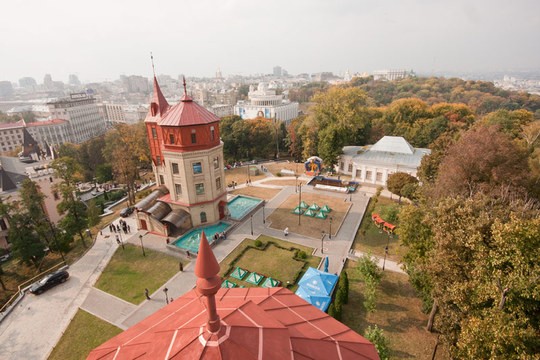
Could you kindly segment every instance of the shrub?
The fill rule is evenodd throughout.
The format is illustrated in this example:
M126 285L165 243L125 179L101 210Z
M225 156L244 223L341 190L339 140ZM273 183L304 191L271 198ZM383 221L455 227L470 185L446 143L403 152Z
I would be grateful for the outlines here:
M348 276L346 272L347 271L343 271L340 277L338 285L338 291L342 291L343 293L343 304L347 304L348 302L349 287L348 280Z
M379 328L376 324L374 327L369 326L366 330L364 334L365 338L374 344L377 351L381 360L385 360L389 359L389 344L388 340L384 335L383 330Z
M335 298L336 302L341 302L339 303L344 304L346 303L345 296L345 291L343 287L339 287L336 293L336 297Z
M339 321L341 321L342 315L342 303L338 302L340 301L336 301L332 304L334 304L335 311L335 315L334 318Z
M257 239L254 243L255 247L260 248L262 245L262 241L261 241Z
M282 177L282 174L279 172L277 172L276 175L278 177Z
M330 304L330 305L328 309L328 315L334 318L336 318L336 315L334 303Z
M307 255L305 251L299 251L297 255L298 257L298 258L302 259L306 259L307 257Z

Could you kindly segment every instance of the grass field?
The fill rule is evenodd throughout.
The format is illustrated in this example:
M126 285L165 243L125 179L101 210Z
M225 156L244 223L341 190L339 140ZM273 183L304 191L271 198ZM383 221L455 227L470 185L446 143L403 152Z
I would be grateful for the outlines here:
M225 184L226 186L234 180L238 185L245 184L248 177L248 170L246 165L241 167L225 170ZM259 167L259 175L250 175L251 182L262 179L266 177L264 173L260 171L260 165L249 165L253 169Z
M270 244L264 251L256 249L249 249L239 258L234 267L238 266L250 272L256 272L267 277L271 277L282 282L281 286L286 287L288 281L292 284L297 273L302 270L304 262L293 259L294 251L279 248ZM220 274L224 280L228 280L237 284L238 286L253 287L254 285L228 276L226 272L230 265L247 246L254 246L255 240L246 239L220 263ZM304 260L312 267L317 267L322 259L311 255L312 248L307 247L291 243L268 236L262 235L257 238L264 243L271 241L282 247L289 248L293 247L305 252L308 257ZM291 285L291 290L295 290L295 286Z
M364 334L365 329L369 326L376 325L384 330L385 336L390 340L391 359L430 359L436 340L436 335L429 333L424 329L427 321L428 316L421 312L421 300L415 296L414 290L410 284L406 275L386 271L377 291L377 302L375 312L367 314L363 306L363 294L364 286L355 267L357 263L348 261L346 268L349 278L350 288L348 304L343 305L342 322L360 334ZM449 358L440 345L435 359L441 360Z
M48 360L81 359L86 359L90 351L112 337L122 332L122 330L80 309L74 317L68 327L50 355Z
M120 247L118 248L107 266L96 283L95 287L134 304L138 304L145 299L144 293L144 289L148 288L151 294L160 287L178 271L178 259L159 252L146 249L146 257L142 256L141 248L137 246L126 244L125 251Z
M330 217L332 217L332 235L336 234L351 204L350 202L344 202L342 197L336 197L324 195L321 193L303 193L302 198L309 206L316 202L318 206L328 205L332 210L328 215L327 219L322 219L300 215L300 225L298 224L299 216L292 213L295 207L297 207L299 199L297 195L292 195L279 206L266 220L271 222L270 227L281 230L288 227L290 232L300 234L314 238L320 238L322 229L327 233L330 231Z
M276 194L280 192L280 189L275 189L253 186L243 188L230 191L229 190L229 194L238 194L250 196L255 197L260 199L269 200L273 198Z
M392 217L398 210L400 205L395 201L383 197L379 197L378 202L370 212L371 204L368 209L360 227L355 237L354 244L354 248L359 251L368 252L378 256L384 256L384 249L388 243L389 249L387 258L394 261L400 261L406 250L407 249L399 244L399 240L397 235L390 235L376 227L371 219L371 212L378 213L383 219L390 218L387 221L399 227L399 222L394 220Z

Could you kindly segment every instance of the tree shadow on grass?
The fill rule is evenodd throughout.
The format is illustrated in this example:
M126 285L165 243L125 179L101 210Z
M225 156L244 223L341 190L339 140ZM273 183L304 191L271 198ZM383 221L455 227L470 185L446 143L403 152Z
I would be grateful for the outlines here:
M380 311L397 312L406 312L407 310L407 308L403 306L398 305L391 303L377 303L377 309L375 309Z

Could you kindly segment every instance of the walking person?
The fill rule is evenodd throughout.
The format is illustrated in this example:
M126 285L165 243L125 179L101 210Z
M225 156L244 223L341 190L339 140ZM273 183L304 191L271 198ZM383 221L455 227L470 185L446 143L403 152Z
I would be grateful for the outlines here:
M288 236L289 232L289 230L287 226L284 230L284 236Z
M179 263L179 271L182 272L183 272L183 265L181 261Z
M144 290L145 294L147 300L151 300L150 296L149 295L149 291L146 287Z

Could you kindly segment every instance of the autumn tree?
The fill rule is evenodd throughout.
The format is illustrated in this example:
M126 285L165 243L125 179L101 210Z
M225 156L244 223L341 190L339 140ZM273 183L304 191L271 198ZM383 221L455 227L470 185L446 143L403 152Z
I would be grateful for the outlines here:
M396 172L388 176L387 183L387 187L389 191L399 196L399 202L401 201L401 197L404 195L404 187L407 195L411 196L410 186L415 186L419 181L413 176L403 172Z
M115 129L108 132L106 136L105 145L103 152L105 159L111 164L115 180L120 183L125 185L128 196L128 203L132 205L135 204L135 197L136 187L135 182L139 177L139 168L146 165L150 160L149 150L144 123L132 125L120 124L116 125Z
M301 160L302 158L303 146L302 141L302 137L300 136L299 129L306 116L302 116L297 118L293 119L287 127L287 134L285 140L285 146L287 147L289 155L293 157L296 160Z
M527 154L512 141L509 136L498 131L497 126L484 127L480 126L468 131L454 144L449 147L447 156L441 162L435 186L435 191L439 197L455 195L472 196L479 192L483 192L495 194L505 190L518 190L523 188L528 175Z
M365 144L369 136L371 120L371 114L367 106L371 104L370 100L364 92L354 87L339 87L335 86L330 88L325 92L318 93L313 97L314 105L310 116L314 119L318 130L317 147L317 153L329 165L334 164L341 153L343 146L352 144L359 145ZM303 139L305 146L310 139Z
M520 110L509 111L504 109L501 109L494 112L488 113L482 120L483 123L487 125L495 125L499 126L500 130L514 138L518 138L522 133L522 129L533 121L534 119L533 113L529 111L520 109Z
M57 177L62 181L56 185L56 189L61 195L62 200L57 206L59 213L65 216L60 222L60 227L71 237L78 233L84 247L86 245L82 231L87 228L86 207L76 196L77 189L75 184L82 179L82 172L80 164L74 159L66 156L57 159L52 162L51 166L55 171Z

